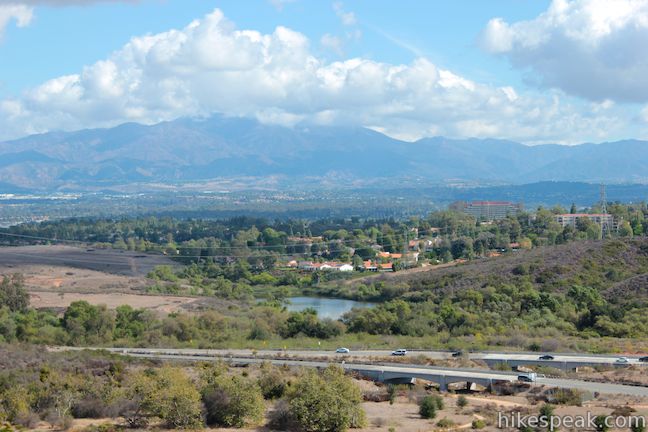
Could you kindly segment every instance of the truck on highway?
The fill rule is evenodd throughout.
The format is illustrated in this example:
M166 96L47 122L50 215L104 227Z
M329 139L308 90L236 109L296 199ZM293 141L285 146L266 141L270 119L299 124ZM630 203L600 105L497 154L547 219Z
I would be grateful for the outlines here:
M517 376L518 381L525 382L535 382L537 378L537 373L533 372L526 372L528 373L521 374Z

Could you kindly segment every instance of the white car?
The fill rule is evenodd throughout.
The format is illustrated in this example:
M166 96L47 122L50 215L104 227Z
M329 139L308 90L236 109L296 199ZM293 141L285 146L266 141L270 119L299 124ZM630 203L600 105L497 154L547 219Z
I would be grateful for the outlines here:
M630 362L628 358L624 357L619 357L621 358L616 359L615 363L622 364L626 364Z
M391 355L396 356L404 356L407 354L407 350L405 349L397 349L391 353Z
M350 350L347 348L342 347L335 350L336 353L341 353L346 354L350 353Z

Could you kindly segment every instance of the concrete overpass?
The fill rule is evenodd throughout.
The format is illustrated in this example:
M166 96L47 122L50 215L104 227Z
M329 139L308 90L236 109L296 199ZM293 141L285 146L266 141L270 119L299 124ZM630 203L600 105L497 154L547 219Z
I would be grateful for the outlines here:
M339 362L280 359L269 359L245 357L227 357L201 356L179 353L171 353L149 352L145 350L122 350L119 354L142 358L150 358L166 360L199 361L224 361L235 364L251 364L267 362L277 365L283 365L297 367L304 367L325 368L331 364L337 364L346 370L355 372L366 377L379 382L392 383L403 383L410 382L414 379L420 379L438 384L441 391L447 391L449 384L458 383L466 383L469 387L474 383L488 388L495 384L517 382L517 374L512 373L483 370L440 368L407 365L409 366L362 364Z

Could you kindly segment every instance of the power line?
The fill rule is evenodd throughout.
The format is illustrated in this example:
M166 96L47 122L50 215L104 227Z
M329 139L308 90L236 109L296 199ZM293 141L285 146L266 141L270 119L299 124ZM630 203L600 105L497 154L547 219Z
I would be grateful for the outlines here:
M339 240L335 239L307 242L291 243L271 245L237 246L186 246L178 245L173 249L184 250L224 249L227 250L267 250L272 248L295 247L310 245L325 245L333 243L341 244L356 243L361 243L368 240L373 241L370 237L369 239L357 239ZM39 236L35 236L19 234L0 232L0 235L11 237L63 243L78 244L86 246L92 245L94 242L88 241L61 239ZM419 229L419 234L424 233L439 233L434 230L423 230ZM163 248L164 246L157 243L152 243ZM394 235L399 235L395 230Z

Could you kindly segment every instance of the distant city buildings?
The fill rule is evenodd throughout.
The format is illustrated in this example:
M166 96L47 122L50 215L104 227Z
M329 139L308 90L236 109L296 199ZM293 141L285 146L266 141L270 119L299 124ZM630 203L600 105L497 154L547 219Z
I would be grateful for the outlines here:
M515 203L507 201L476 201L466 202L461 201L453 203L450 207L453 210L460 211L470 215L481 221L491 221L504 219L509 216L515 216L524 210L523 203Z

